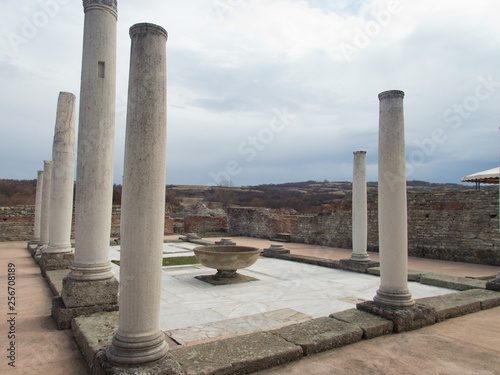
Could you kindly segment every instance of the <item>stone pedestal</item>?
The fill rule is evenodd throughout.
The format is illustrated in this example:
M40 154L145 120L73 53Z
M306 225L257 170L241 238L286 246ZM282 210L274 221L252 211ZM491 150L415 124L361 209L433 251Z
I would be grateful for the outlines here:
M366 180L366 151L356 151L354 154L353 175L352 196L352 231L353 251L350 260L360 262L369 262L369 257L367 251L367 203Z
M37 183L36 187L35 206L35 213L34 222L33 237L29 243L29 245L38 245L40 241L40 225L41 219L42 201L43 179L43 171L37 171ZM30 251L32 246L29 246Z
M165 205L166 139L166 49L167 31L156 25L142 23L130 27L131 51L127 116L121 219L121 250L120 261L119 326L106 353L108 361L117 365L136 365L155 361L165 357L168 351L168 345L159 325Z
M69 268L71 260L67 262L68 258L60 255L71 253L71 231L73 207L74 173L75 129L75 95L65 92L60 92L58 100L52 158L53 168L50 198L49 231L49 246L43 250L40 266L43 274L48 270L63 268Z
M414 302L407 286L407 209L405 159L404 121L403 104L404 92L396 90L380 92L379 135L378 181L379 247L380 254L381 284L373 301L380 305L399 308L413 306Z
M78 317L79 309L91 306L98 306L92 290L100 290L99 301L104 305L117 304L118 283L113 274L109 257L109 249L112 205L115 107L116 75L116 37L117 5L116 0L83 0L85 14L80 101L77 160L77 175L75 205L75 245L74 260L63 287L61 309L74 309L71 311L53 312L54 316L67 316L73 312Z
M43 183L42 196L41 208L40 229L40 240L38 246L37 246L33 255L36 262L40 261L42 250L48 246L49 242L50 204L51 183L52 175L52 161L47 161L47 159L44 163Z
M236 243L229 238L221 238L221 240L215 242L215 245L236 245Z

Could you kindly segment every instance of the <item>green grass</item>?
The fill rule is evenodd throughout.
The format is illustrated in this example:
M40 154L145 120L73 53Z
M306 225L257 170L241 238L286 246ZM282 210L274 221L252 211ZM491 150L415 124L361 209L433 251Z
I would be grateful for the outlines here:
M184 265L199 264L199 263L195 256L182 256L184 257L179 257L163 258L163 262L162 266L171 266ZM110 261L119 266L121 262L114 260Z

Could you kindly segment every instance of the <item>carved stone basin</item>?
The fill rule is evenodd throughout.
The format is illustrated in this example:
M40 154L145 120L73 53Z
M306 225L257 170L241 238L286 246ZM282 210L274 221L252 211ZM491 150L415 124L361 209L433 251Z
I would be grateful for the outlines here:
M202 246L194 248L193 250L196 257L201 264L207 267L215 269L218 271L215 277L222 278L233 278L237 276L236 270L249 267L255 263L260 256L261 250L257 248L245 246L227 245L212 245L210 246Z

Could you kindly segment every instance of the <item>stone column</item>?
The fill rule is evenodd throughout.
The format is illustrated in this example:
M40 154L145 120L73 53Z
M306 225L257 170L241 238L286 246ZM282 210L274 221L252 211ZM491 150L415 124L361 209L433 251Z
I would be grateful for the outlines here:
M47 159L44 163L43 181L42 198L41 207L40 230L40 240L38 245L37 250L41 250L44 246L48 246L49 242L49 226L50 204L51 183L52 175L52 161L47 161Z
M80 308L94 306L97 311L111 309L111 304L117 308L118 283L113 274L109 257L110 234L112 206L114 137L116 76L116 38L117 4L116 0L83 0L84 12L85 12L79 119L75 211L75 248L74 259L69 275L63 280L63 289L61 294L63 305L52 309L60 328L70 325L71 314L68 310L61 315L53 310L60 308ZM74 310L75 317L79 314L79 310ZM57 319L66 320L64 324Z
M33 237L29 244L38 245L40 241L40 229L41 219L42 201L43 179L43 171L38 171L37 174L36 197L35 198L35 213L34 222Z
M159 325L161 282L162 272L161 268L164 233L166 150L166 48L167 32L157 25L142 23L130 27L131 46L125 154L122 199L121 224L120 286L119 301L120 309L118 330L107 350L107 357L114 365L139 364L157 360L165 356L169 349Z
M367 201L366 178L366 151L357 151L353 153L354 155L353 174L352 197L352 226L353 252L350 258L351 261L366 262L370 261L367 251Z
M395 90L380 93L379 126L378 186L379 243L380 253L381 284L374 301L378 304L393 307L409 307L415 304L408 289L407 278L408 257L407 252L407 207L405 150L403 100L404 92Z
M71 230L73 211L74 167L75 139L75 95L67 92L61 92L58 99L52 155L53 170L52 177L50 199L49 230L49 243L47 248L43 251L40 265L43 273L48 270L67 268L71 265L72 256L68 256L71 251Z

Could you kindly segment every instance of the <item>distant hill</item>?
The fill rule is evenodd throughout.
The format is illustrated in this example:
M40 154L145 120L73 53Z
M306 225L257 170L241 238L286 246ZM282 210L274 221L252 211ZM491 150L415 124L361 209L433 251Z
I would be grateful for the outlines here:
M213 208L225 208L231 205L291 209L304 213L311 213L320 212L322 204L327 204L341 200L350 200L352 196L352 183L347 181L330 182L326 181L305 181L277 184L264 184L252 186L234 187L230 183L225 186L167 185L166 192L167 211L172 212L177 212L201 202ZM0 206L31 205L35 204L36 180L12 180L0 179ZM451 183L433 183L412 180L407 182L408 191L414 192L423 191L433 191L440 192L452 190L466 190L475 188L474 184L466 185ZM113 204L120 204L121 196L121 185L114 185ZM367 189L369 195L377 192L377 182L367 182ZM482 186L481 189L498 188L495 186Z

